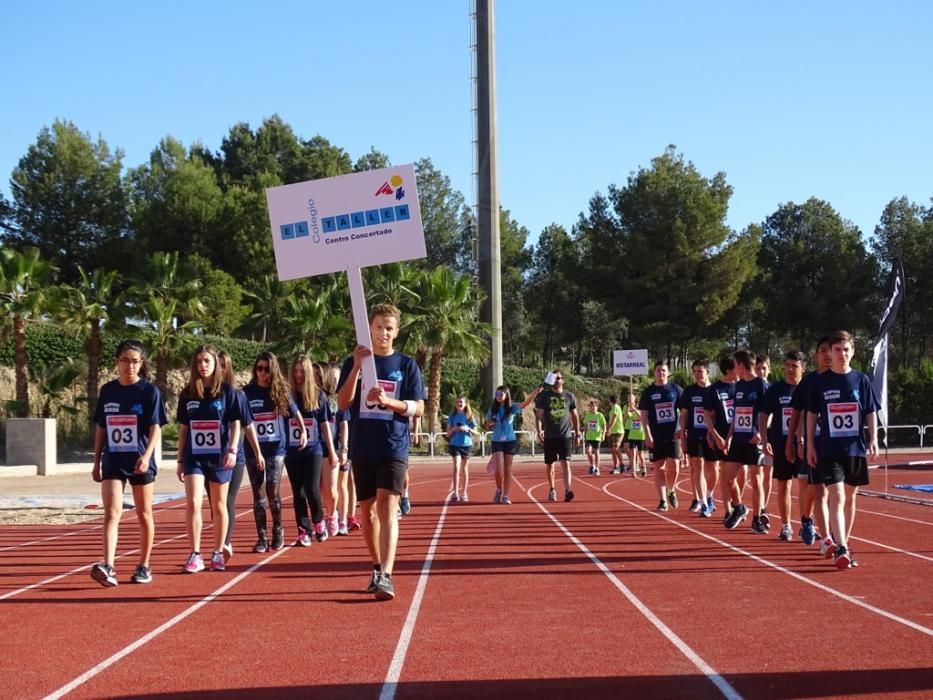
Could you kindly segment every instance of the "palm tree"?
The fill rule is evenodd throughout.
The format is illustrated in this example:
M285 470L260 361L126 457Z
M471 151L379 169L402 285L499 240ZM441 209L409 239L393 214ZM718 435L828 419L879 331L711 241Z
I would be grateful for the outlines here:
M164 396L167 396L167 384L169 365L184 345L183 333L192 331L196 326L195 320L178 323L179 303L174 300L167 300L157 297L153 297L142 304L138 311L146 323L143 333L156 366L155 383Z
M284 319L285 336L275 346L275 351L284 357L300 353L315 354L318 358L345 353L348 345L348 337L353 328L346 314L340 313L341 301L338 297L338 286L335 278L318 287L314 292L286 297Z
M365 269L366 275L367 302L372 305L386 303L402 308L411 303L417 303L421 299L416 290L423 276L420 270L408 264L400 262L395 262L372 267Z
M103 343L100 330L104 324L122 322L123 297L117 290L118 272L96 269L89 274L79 265L79 276L77 285L62 285L59 290L61 295L60 317L64 327L84 342L87 361L86 387L90 424L93 429L96 408Z
M252 332L261 331L261 342L266 343L271 335L275 335L283 324L279 312L282 300L286 298L287 290L285 285L274 275L265 275L256 291L243 291L243 299L251 304L252 312L243 320L243 326Z
M40 317L51 309L52 299L49 290L58 269L42 259L37 248L29 247L20 252L7 248L0 249L0 306L2 310L2 338L4 342L12 334L14 350L15 390L15 412L21 416L27 415L29 410L28 360L25 341L25 328L27 323Z
M443 363L447 357L483 361L487 359L489 352L484 338L490 333L490 325L478 320L478 306L482 299L481 292L474 287L467 275L456 276L449 268L442 266L425 275L422 279L418 291L421 300L403 325L403 346L412 353L424 348L429 358L429 366L425 412L427 416L429 432L434 433L439 431L438 415Z

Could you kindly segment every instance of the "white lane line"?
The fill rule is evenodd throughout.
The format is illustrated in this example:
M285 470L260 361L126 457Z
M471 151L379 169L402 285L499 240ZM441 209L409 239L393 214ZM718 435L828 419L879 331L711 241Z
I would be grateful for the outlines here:
M52 693L46 696L44 700L51 700L63 697L133 652L173 627L212 601L243 580L252 573L289 550L291 548L283 548L247 569L219 588L166 622L103 661Z
M65 573L54 576L7 593L0 596L0 601L8 599L29 591L45 586L67 577L90 569L94 564L87 564L73 569ZM153 543L153 552L158 546L172 542L187 536L186 531L181 534ZM115 562L121 559L138 553L141 549L137 548L115 556ZM249 509L236 514L234 518L239 518L253 511ZM171 508L180 507L178 506L172 506ZM284 501L292 497L287 497Z
M742 697L728 681L714 669L695 651L658 617L584 544L540 502L530 493L534 487L525 488L516 478L516 482L526 495L596 566L646 619L659 630L664 637L670 642L702 673L714 684L724 697L730 700L741 700Z
M613 484L610 482L600 489L611 497L646 513L661 519L749 558L761 564L776 570L809 585L876 614L903 625L929 636L933 636L933 630L924 626L829 587L791 570L692 527L615 494L607 489ZM596 487L590 486L595 490L600 490Z
M432 564L441 535L449 504L449 493L442 509L430 544L425 559L416 589L383 685L379 696L379 700L391 700L395 697L399 680L422 602Z

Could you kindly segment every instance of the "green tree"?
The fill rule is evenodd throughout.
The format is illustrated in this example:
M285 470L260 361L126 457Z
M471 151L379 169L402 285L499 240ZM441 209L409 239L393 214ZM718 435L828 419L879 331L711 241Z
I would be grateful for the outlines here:
M438 411L441 394L441 376L445 358L484 360L489 356L485 340L490 331L489 325L478 321L478 311L481 295L466 275L457 276L448 267L439 267L423 277L418 293L421 300L411 313L411 318L403 327L402 346L409 352L415 352L422 347L428 351L429 361L425 412L430 433L439 431Z
M370 151L358 158L354 164L353 168L353 172L361 172L365 171L385 168L391 165L389 157L385 154L379 151L373 146Z
M533 326L532 337L540 344L541 362L546 365L553 365L555 361L555 352L558 348L575 344L579 336L577 329L579 314L579 290L575 288L574 277L577 261L577 246L563 227L553 224L546 227L540 235L532 257L532 263L528 278L526 303L531 313Z
M89 409L89 420L92 427L96 409L103 345L102 328L105 324L117 327L123 324L123 296L118 290L119 274L115 271L106 271L99 268L89 273L79 266L77 283L73 285L64 284L59 288L60 300L58 314L65 328L83 342L87 360L86 393Z
M243 290L231 275L214 267L208 259L198 255L191 255L184 259L185 278L200 280L199 298L205 310L199 325L205 333L224 336L230 336L241 324L247 314L247 308L242 304Z
M316 284L285 297L285 333L275 346L276 351L285 357L303 353L321 359L346 353L353 328L349 313L345 311L346 303L341 298L341 291L335 278L329 275L315 280Z
M871 315L878 286L877 262L868 254L859 230L850 222L843 220L828 202L811 197L805 204L785 203L765 220L758 263L763 272L760 297L765 300L763 322L771 333L804 347L811 345L816 337L835 328L863 330L871 326Z
M244 290L243 296L250 308L242 326L255 337L258 335L261 342L265 343L279 338L285 330L286 324L285 320L287 313L286 300L290 293L292 286L282 282L274 275L265 275L254 290Z
M14 170L10 181L12 204L5 222L4 242L14 248L36 247L44 259L62 270L64 281L75 282L78 264L88 270L98 267L117 268L127 252L124 237L127 228L126 199L121 178L122 151L112 152L102 137L94 141L70 122L56 120L51 127L42 128L35 144L31 145Z
M685 357L688 341L704 337L709 327L724 317L735 306L745 282L754 274L758 241L752 237L735 235L724 223L732 190L722 172L707 179L671 145L663 154L653 159L650 168L641 168L629 177L625 188L610 187L608 197L597 195L591 200L588 215L581 217L575 234L582 251L580 269L586 273L580 279L589 297L599 300L628 318L640 341L647 342L657 355L672 356L676 352Z
M40 251L32 246L20 251L0 247L0 308L2 312L2 335L4 343L12 335L14 352L15 394L15 415L24 416L29 413L29 390L25 331L27 323L36 320L49 311L51 298L49 291L57 272L56 268L42 258Z
M455 269L461 256L463 220L461 216L465 207L464 198L460 192L453 189L450 179L434 166L429 158L422 158L415 163L418 194L424 232L427 256L423 266L430 271L443 264Z

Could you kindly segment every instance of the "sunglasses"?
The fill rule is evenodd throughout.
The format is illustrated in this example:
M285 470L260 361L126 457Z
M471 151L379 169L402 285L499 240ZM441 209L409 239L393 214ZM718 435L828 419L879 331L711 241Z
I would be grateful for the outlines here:
M268 372L269 370L269 365L267 364L257 364L256 367L256 371L259 372Z

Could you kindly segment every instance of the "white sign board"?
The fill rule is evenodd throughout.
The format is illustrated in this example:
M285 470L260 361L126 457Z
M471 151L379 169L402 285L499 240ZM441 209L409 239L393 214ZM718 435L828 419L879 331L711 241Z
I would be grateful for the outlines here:
M266 192L278 277L284 281L362 267L425 257L426 251L413 165L410 164L270 188Z
M619 350L613 351L613 375L618 376L646 375L649 373L648 362L648 353L647 349L635 349L631 350Z

